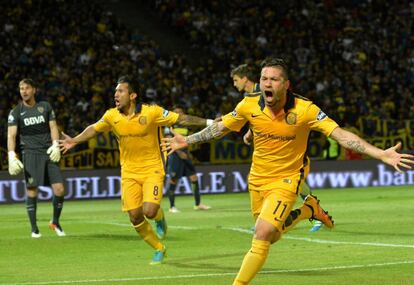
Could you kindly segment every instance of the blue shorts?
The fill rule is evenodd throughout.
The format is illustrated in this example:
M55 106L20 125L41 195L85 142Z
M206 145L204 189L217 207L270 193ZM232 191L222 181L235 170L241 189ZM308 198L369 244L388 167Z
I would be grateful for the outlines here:
M167 164L167 172L169 175L171 179L177 180L185 176L191 176L196 174L196 171L191 159L182 159L175 153L174 153L169 156Z

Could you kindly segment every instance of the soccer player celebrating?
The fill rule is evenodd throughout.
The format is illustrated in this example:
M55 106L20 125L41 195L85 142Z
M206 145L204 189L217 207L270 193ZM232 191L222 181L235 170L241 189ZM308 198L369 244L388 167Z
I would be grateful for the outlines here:
M36 102L35 95L37 90L35 82L31 79L26 78L20 81L19 85L19 89L22 100L10 113L8 119L8 147L9 173L12 175L17 175L24 169L24 173L26 184L27 195L26 200L26 206L32 230L31 238L40 238L41 234L37 225L37 216L36 218L38 186L47 185L51 185L54 194L53 199L53 218L48 227L54 231L59 236L66 236L59 222L64 200L64 193L63 178L58 165L61 156L58 144L59 133L54 112L49 103L44 101ZM22 158L23 164L17 157L16 152L16 137L19 132L20 138L20 145L22 153Z
M318 107L310 101L293 93L289 89L290 83L288 75L288 68L283 60L276 58L268 58L262 62L260 82L261 95L253 97L245 97L237 106L233 112L224 116L222 121L216 122L199 132L186 137L177 134L172 138L164 138L162 147L170 153L194 143L204 142L214 138L218 138L231 131L237 131L248 121L254 134L254 146L253 161L249 176L249 191L257 191L262 197L260 213L256 222L256 231L252 241L252 247L245 256L239 272L234 281L233 285L248 284L262 267L267 257L271 244L279 240L282 234L290 229L301 220L310 218L321 220L328 228L333 226L331 218L324 212L315 196L308 195L300 208L292 211L301 187L309 171L309 160L306 154L308 137L311 130L318 131L334 139L344 147L370 156L392 166L400 172L400 166L409 169L414 162L414 155L397 153L400 144L384 150L375 147L356 135L341 128Z
M162 126L170 126L176 123L189 126L206 126L214 121L187 115L181 115L164 109L156 105L142 104L137 82L128 76L122 76L118 80L114 97L116 108L109 109L98 122L89 126L81 133L73 138L65 134L63 139L58 141L64 153L79 143L89 140L99 132L112 131L117 138L120 152L121 176L121 190L122 210L128 212L131 223L137 232L155 251L151 264L160 264L164 258L166 249L160 240L165 237L167 229L163 211L160 207L165 173L165 157L160 148L160 139L162 135ZM152 228L146 218L156 220L156 234Z
M244 97L253 97L261 94L260 87L259 83L255 83L256 75L256 70L252 65L248 64L242 64L232 69L230 73L230 77L232 78L234 87L240 92L243 92ZM254 191L249 191L252 213L254 221L256 221L258 216L259 216L263 198L260 194L260 192ZM307 183L304 181L301 185L300 197L304 200L308 194L312 194L311 190ZM250 127L243 136L243 140L245 144L250 145L253 140L253 133ZM310 230L312 232L316 232L322 227L323 223L317 220L310 220L314 224ZM254 226L252 230L255 230Z

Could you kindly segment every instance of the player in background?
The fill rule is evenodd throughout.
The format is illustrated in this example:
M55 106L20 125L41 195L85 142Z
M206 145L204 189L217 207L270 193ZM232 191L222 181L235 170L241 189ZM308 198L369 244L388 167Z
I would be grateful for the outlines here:
M261 94L260 88L260 84L256 83L257 79L257 70L253 65L249 64L243 64L238 66L231 70L230 75L233 81L233 84L236 89L243 94L244 97L253 97ZM251 197L257 192L251 192L249 191L251 203L252 213L255 222L260 212L260 206L262 202L263 197ZM311 190L307 183L305 182L301 185L302 189L299 194L304 201L307 195L312 194ZM249 146L253 140L253 133L249 127L247 131L243 136L243 142ZM315 232L319 230L323 225L322 221L315 220L311 220L312 226L309 232Z
M120 153L121 175L121 194L122 210L128 213L132 225L136 231L155 251L154 255L150 264L154 265L162 263L166 252L166 247L160 240L165 238L167 231L167 226L162 208L160 206L163 194L163 186L165 175L165 153L162 152L159 144L162 136L163 126L170 126L177 123L187 126L205 126L214 122L203 118L170 112L157 105L143 104L138 82L128 76L122 76L118 80L114 95L115 107L108 110L98 122L87 127L80 134L73 138L65 134L63 139L59 141L61 149L65 153L79 143L84 142L94 137L97 133L112 131L118 140ZM154 219L156 226L156 234L154 231L147 219Z
M31 226L31 238L40 238L41 236L37 223L37 204L38 186L51 186L53 190L53 217L49 224L49 228L55 231L58 236L66 236L62 228L59 221L63 206L64 198L64 193L63 178L58 165L60 158L60 150L58 145L59 133L54 112L49 103L44 101L36 102L35 96L38 88L32 79L26 78L19 81L19 89L22 100L16 107L12 109L8 117L8 138L7 142L8 152L8 170L11 175L18 175L23 169L26 185L26 207ZM16 154L16 138L19 134L22 161L19 160Z
M175 206L175 191L177 184L178 180L182 177L188 177L190 182L191 187L194 197L194 210L209 210L211 207L207 205L201 204L201 197L199 188L198 177L194 166L190 157L190 154L187 148L177 151L168 156L167 167L167 172L169 175L169 179L167 179L167 186L166 186L170 204L169 212L174 213L180 212ZM189 134L189 130L188 127L178 124L173 126L174 131L180 134L185 136ZM184 115L184 110L180 107L176 107L173 111L178 114ZM165 128L165 136L167 137L171 135L169 128Z
M320 220L329 228L333 227L333 221L320 206L316 196L308 195L300 208L292 210L309 170L309 159L306 155L308 137L311 130L318 131L336 140L342 146L370 156L394 167L397 171L401 172L400 167L410 169L414 162L414 155L397 153L397 150L401 147L400 143L385 150L375 147L356 135L341 128L318 107L310 101L290 91L289 71L287 66L283 60L278 58L267 58L262 63L260 82L261 95L253 97L245 97L236 107L234 111L222 117L222 121L214 123L210 126L186 138L173 132L174 138L163 138L162 148L170 152L187 147L192 144L205 142L215 138L219 138L232 131L239 131L242 126L249 122L254 135L254 143L255 147L249 177L249 191L257 191L263 198L259 216L256 222L256 228L251 247L245 256L240 269L232 285L242 285L249 284L262 267L267 258L271 244L279 240L284 232L288 231L301 220L312 218Z

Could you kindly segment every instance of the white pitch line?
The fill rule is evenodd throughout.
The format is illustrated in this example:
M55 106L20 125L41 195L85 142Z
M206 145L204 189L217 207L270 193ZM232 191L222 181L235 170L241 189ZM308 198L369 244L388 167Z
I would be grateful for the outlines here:
M283 239L296 240L325 244L334 244L355 245L371 246L382 247L389 247L410 248L414 248L414 245L391 244L378 243L360 242L352 242L340 241L324 240L311 238L301 237L297 237L289 235L285 235L281 238ZM252 231L247 229L235 227L222 227L222 229L252 234Z
M414 248L414 245L390 244L380 243L358 242L337 241L317 239L314 238L298 237L290 235L283 235L283 239L293 240L297 240L315 243L326 244L332 244L355 245L369 246L384 247L407 248ZM252 234L252 230L238 227L220 227L221 229L228 230L245 233ZM184 230L196 230L211 229L206 227L200 227L178 226L168 226L172 228ZM131 226L127 224L118 223L110 222L106 223L107 224L119 226Z
M234 272L225 272L223 273L214 273L198 274L176 275L141 277L100 279L69 280L51 281L35 282L13 283L0 283L0 285L37 285L60 284L83 283L111 282L145 281L146 280L159 280L186 279L202 277L225 276L233 276L237 274ZM392 262L382 263L351 265L336 266L326 267L312 268L302 269L286 269L263 271L261 271L257 274L267 274L290 273L312 272L319 271L344 270L349 269L367 268L400 265L410 264L414 264L414 260L408 260L406 261Z

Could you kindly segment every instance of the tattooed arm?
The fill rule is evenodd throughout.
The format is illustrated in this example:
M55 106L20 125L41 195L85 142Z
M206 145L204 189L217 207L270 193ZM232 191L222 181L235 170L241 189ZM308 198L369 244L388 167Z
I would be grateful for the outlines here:
M411 169L410 163L412 166L414 163L414 155L404 154L398 153L397 150L401 147L401 143L398 144L385 150L380 149L370 144L358 136L350 132L338 127L331 133L330 137L337 141L340 145L348 149L354 150L359 153L366 154L373 158L380 160L394 167L397 171L401 172L399 166L409 169Z
M183 126L210 126L213 122L213 120L209 119L205 119L195 116L183 114L180 114L176 123Z
M200 143L219 138L232 131L225 127L221 120L220 122L215 122L211 125L198 132L186 137L183 136L174 132L174 130L171 130L174 137L170 138L163 138L161 145L163 151L168 151L168 155L175 151L180 149L185 148L190 144Z
M198 132L186 137L186 142L189 144L204 142L214 139L220 138L232 131L230 130L224 126L224 125L221 120L220 122L215 122L211 125Z

